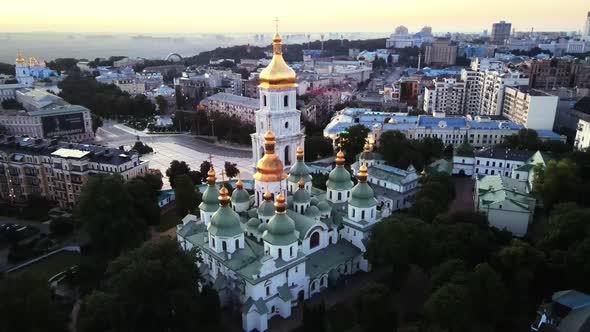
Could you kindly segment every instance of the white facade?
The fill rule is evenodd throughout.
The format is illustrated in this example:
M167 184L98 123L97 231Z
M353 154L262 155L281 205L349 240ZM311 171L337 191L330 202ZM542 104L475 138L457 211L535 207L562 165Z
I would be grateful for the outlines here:
M464 113L465 95L466 85L463 81L452 78L444 78L440 80L433 80L433 86L425 88L424 95L424 103L423 110L427 113L435 115L437 113L442 113L448 115L458 115Z
M527 128L537 130L553 130L559 97L538 90L530 89L527 87L520 86L518 87L506 87L502 108L502 115L508 119Z
M260 105L258 99L239 96L226 93L218 93L208 97L202 101L202 104L207 106L207 112L219 112L231 116L236 116L241 121L253 124L255 123L255 112L259 109Z
M588 149L589 146L590 148L590 122L582 119L578 119L578 125L576 133L575 143L574 144L577 150L584 150Z

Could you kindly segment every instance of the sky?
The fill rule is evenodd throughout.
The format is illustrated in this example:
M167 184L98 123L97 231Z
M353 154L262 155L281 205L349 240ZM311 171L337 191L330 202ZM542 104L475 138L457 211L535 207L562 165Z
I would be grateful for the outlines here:
M533 26L536 31L581 31L590 7L590 0L563 0L559 1L539 0L373 0L366 1L350 0L257 0L253 1L235 0L212 1L208 0L109 0L93 1L67 0L29 0L25 2L11 2L9 6L1 3L9 0L0 0L0 32L11 32L53 31L57 32L156 33L216 33L273 31L275 16L280 18L280 30L284 32L380 32L392 31L397 25L405 25L413 32L425 25L432 26L435 33L452 31L467 32L480 32L485 29L491 30L492 23L502 20L510 21L517 31L529 31Z

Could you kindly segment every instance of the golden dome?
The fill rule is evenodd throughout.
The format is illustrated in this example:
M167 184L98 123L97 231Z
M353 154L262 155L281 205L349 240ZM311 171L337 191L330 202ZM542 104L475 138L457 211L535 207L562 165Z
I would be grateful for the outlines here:
M357 180L358 178L359 182L366 182L367 180L368 174L368 170L366 165L363 160L363 162L362 165L360 167L357 176Z
M30 57L29 60L29 65L35 65L37 62L36 58L32 57Z
M212 166L211 165L210 169L207 174L208 175L207 180L209 186L214 186L216 181L215 172Z
M219 194L218 199L220 203L220 206L224 207L229 205L230 199L229 193L227 189L226 190L225 185L222 184L220 191L219 189Z
M304 179L302 178L304 177L300 177L299 182L298 180L298 185L299 189L304 189L305 183Z
M236 183L236 185L237 189L242 190L243 188L243 183L239 174L238 175L238 179Z
M288 66L282 55L282 40L277 31L273 39L273 57L269 65L260 73L259 78L260 83L259 87L270 89L279 89L296 87L296 72Z
M366 153L371 152L371 147L368 141L366 141L364 146L363 151L364 152Z
M263 199L266 201L270 201L272 197L272 194L266 190L265 191L263 194Z
M39 62L39 65L45 67L46 66L46 62L43 60Z
M343 152L341 148L340 149L336 155L336 159L335 159L337 167L338 166L344 166L345 161L345 157Z
M286 204L285 197L282 192L277 195L277 196L275 204L276 210L276 214L285 214L286 208Z
M17 57L15 61L18 64L24 64L26 61L21 55L19 51L17 54Z
M304 152L303 150L299 145L296 150L296 156L298 161L302 161L304 157Z
M255 180L265 182L277 182L286 179L287 175L284 171L284 167L281 161L275 153L275 135L269 131L264 135L265 143L265 154L256 164L257 171L253 176Z

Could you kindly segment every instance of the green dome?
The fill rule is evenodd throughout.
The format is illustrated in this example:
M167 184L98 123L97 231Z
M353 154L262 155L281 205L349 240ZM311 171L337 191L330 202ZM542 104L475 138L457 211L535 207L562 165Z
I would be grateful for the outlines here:
M310 195L308 191L304 189L299 188L294 194L293 197L293 202L296 203L309 203L310 201Z
M247 191L243 189L235 189L232 194L231 197L233 203L246 203L250 201L250 197Z
M374 192L372 188L365 182L360 182L351 190L351 197L349 200L349 204L355 207L361 208L365 208L372 207L377 205L377 201L374 196Z
M288 215L283 213L284 214L275 214L270 220L267 226L267 229L262 236L263 240L273 245L288 245L293 243L297 241L297 237L295 233L295 227L294 222Z
M303 181L308 182L312 181L311 171L305 163L305 162L301 160L297 160L290 170L288 178L288 181L293 182L298 182L301 177L305 180Z
M315 206L316 205L320 202L319 201L316 197L312 197L310 201L310 204Z
M263 233L267 228L267 224L265 223L261 223L258 227L257 229L259 233Z
M242 233L243 232L241 227L239 215L228 206L223 206L218 209L211 218L211 222L208 228L209 233L214 236L233 237Z
M218 210L219 206L219 201L218 197L220 192L216 186L208 186L205 190L202 196L202 201L199 205L199 209L208 212L214 212Z
M275 208L272 201L263 201L261 205L258 208L258 215L261 216L269 217L274 215L275 213Z
M321 214L319 208L315 206L310 206L306 211L305 215L309 217L316 218L314 217L319 217Z
M331 207L326 201L321 201L321 202L317 204L317 206L322 213L326 213L330 212L332 208Z
M250 218L247 223L247 226L251 228L257 229L260 224L260 220L257 218Z
M334 190L350 190L353 186L353 182L352 182L350 173L342 166L337 166L330 172L328 181L327 182L327 188Z

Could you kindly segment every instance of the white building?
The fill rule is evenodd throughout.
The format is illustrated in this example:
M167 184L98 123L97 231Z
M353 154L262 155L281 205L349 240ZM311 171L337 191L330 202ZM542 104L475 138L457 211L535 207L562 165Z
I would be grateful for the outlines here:
M590 11L588 11L586 19L584 29L582 34L585 41L589 41L590 43Z
M589 146L590 148L590 122L583 119L579 119L578 121L578 125L576 133L575 143L574 144L577 150L584 150L588 149Z
M254 152L264 145L264 154L258 157L254 179L254 195L250 197L239 180L230 198L227 187L217 188L214 169L208 172L208 184L199 207L200 217L188 215L177 228L177 238L184 249L198 248L201 261L197 262L202 276L201 283L210 285L217 290L222 305L241 304L242 326L245 331L267 331L269 319L276 316L290 318L292 309L303 301L337 283L339 279L357 272L371 270L368 261L363 257L371 228L385 216L378 209L373 190L367 182L367 165L359 167L357 185L353 185L350 173L344 167L344 155L341 150L336 157L336 166L330 173L327 183L328 193L311 187L312 175L303 160L303 149L297 149L297 160L287 176L282 158L284 154L276 147L303 143L303 136L299 130L300 114L295 108L296 75L282 59L281 39L278 33L273 40L273 60L260 76L260 110L256 113L257 132L252 135Z
M475 152L474 168L474 174L481 175L502 175L511 178L513 170L525 165L526 163L535 153L534 151L497 148L487 148Z
M526 183L501 175L490 175L477 178L475 189L475 208L486 215L490 225L501 230L504 229L519 237L526 235L528 229L528 225L532 222L533 218L536 201L529 193Z
M204 99L201 104L205 105L208 112L219 112L231 116L236 116L242 121L253 124L255 123L255 113L259 108L260 104L258 99L239 96L227 93L218 93Z
M438 113L449 115L460 115L464 113L466 84L464 81L448 77L443 77L432 81L432 85L425 88L424 93L424 101L423 110L428 114L434 115Z
M515 86L513 87L506 87L502 107L502 115L508 119L527 128L537 130L552 130L554 125L559 97L536 89L531 89L527 86Z

